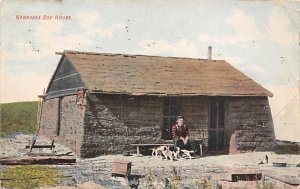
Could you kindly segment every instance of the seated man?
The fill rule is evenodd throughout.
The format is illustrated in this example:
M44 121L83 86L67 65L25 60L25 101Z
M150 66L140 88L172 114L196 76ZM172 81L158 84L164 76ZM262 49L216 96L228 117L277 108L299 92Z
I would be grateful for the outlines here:
M175 150L178 146L181 149L185 149L189 150L191 147L193 151L196 152L194 141L190 140L189 137L189 131L188 127L184 124L184 120L183 116L177 116L176 120L176 124L172 126L172 135L174 143L174 148Z

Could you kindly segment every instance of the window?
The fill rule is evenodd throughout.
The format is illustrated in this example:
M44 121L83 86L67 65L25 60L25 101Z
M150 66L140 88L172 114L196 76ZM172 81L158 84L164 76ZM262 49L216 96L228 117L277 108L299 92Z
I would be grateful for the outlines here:
M162 138L165 139L170 139L172 138L171 133L171 128L176 122L176 118L178 114L178 98L176 97L164 97L163 102L163 121Z

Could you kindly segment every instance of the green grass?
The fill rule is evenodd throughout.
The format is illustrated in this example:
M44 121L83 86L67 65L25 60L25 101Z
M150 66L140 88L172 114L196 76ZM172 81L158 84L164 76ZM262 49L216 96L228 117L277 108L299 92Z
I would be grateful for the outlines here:
M32 165L25 165L21 166L18 166L8 167L3 170L0 171L0 175L1 179L5 179L2 184L4 188L9 188L28 189L37 188L43 186L53 186L57 185L60 181L61 176L62 178L62 173L57 168L53 168L48 166Z
M13 134L16 132L20 132L26 134L36 133L37 123L37 116L38 102L34 101L32 102L26 102L6 103L0 104L0 137L1 137Z
M300 154L300 146L297 144L281 144L276 146L275 145L274 152L277 154Z

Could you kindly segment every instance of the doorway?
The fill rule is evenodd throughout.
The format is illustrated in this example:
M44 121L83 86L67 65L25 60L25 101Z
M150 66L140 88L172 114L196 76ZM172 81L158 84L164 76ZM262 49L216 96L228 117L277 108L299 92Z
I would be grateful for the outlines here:
M220 154L225 153L226 146L226 142L225 121L225 98L223 97L217 97L213 96L215 97L210 97L209 114L209 123L208 144L208 149L210 153L215 154Z

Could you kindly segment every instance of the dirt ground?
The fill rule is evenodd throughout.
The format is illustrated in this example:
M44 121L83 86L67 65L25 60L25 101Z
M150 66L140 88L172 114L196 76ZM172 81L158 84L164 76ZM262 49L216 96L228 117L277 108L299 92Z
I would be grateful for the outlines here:
M51 165L62 170L65 175L71 176L71 179L65 179L60 185L53 188L72 189L94 188L96 189L109 188L128 188L136 186L139 188L167 188L165 186L174 184L180 188L198 188L203 181L209 181L212 188L217 188L217 184L222 185L222 188L257 188L261 187L261 181L249 181L229 182L231 173L262 173L270 175L282 176L288 176L293 179L300 180L300 167L295 166L300 163L300 155L279 155L272 152L253 152L233 155L224 155L214 156L196 157L192 160L188 159L181 159L177 161L165 160L150 156L137 157L136 155L127 156L119 155L112 155L100 156L95 158L83 159L77 158L77 163L74 165ZM0 138L0 157L15 157L26 156L26 151L24 147L28 144L32 136L20 134L10 138ZM112 162L116 160L123 160L132 162L131 173L134 177L132 180L119 177L111 177ZM57 144L55 149L57 154L69 152L70 150ZM274 188L296 188L299 186L290 186L280 182L272 186ZM273 167L273 162L282 162L287 163L287 167ZM266 154L269 158L269 163L260 165L258 164L265 156ZM39 143L48 143L47 139L38 138ZM0 165L0 170L6 167Z
M106 188L98 184L92 183L94 182L88 181L90 182L80 183L82 184L77 184L74 186L66 186L50 187L43 187L39 189L104 189Z

